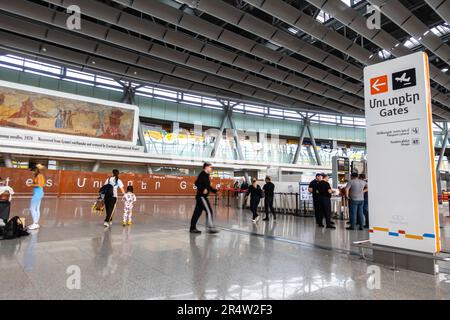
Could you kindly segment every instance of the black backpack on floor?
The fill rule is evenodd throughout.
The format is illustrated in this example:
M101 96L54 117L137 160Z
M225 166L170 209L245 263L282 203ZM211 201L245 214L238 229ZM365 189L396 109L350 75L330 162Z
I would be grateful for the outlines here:
M3 239L14 239L22 236L29 235L29 233L25 230L23 225L22 222L18 216L14 216L16 217L11 218L6 224L3 229Z

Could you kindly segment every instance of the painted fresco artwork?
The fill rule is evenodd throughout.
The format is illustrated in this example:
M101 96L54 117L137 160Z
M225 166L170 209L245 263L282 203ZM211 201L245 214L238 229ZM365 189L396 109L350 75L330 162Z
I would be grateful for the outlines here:
M133 140L133 136L135 111L130 109L116 107L49 95L9 88L0 86L0 126L10 128L56 133L97 138L109 139L130 142Z

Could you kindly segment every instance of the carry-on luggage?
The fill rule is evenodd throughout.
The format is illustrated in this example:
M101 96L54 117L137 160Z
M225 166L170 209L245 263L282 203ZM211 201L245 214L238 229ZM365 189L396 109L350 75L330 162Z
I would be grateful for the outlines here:
M25 227L21 218L17 216L16 216L12 218L6 223L6 224L3 229L2 232L3 239L13 239L29 235L29 234L25 229Z
M92 212L96 214L102 215L104 211L105 207L105 205L104 201L100 196L94 203L92 207Z

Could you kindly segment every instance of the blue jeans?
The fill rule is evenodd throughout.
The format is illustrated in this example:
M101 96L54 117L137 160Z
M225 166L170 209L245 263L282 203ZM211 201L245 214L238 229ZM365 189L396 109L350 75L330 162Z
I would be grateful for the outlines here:
M34 187L33 192L33 194L30 205L30 209L33 221L33 223L37 223L39 222L40 214L40 209L41 201L44 195L43 188L39 187Z
M358 215L361 229L364 225L364 209L363 211L364 205L364 200L357 201L353 200L352 200L350 207L352 220L351 218L351 223L352 228L355 228L357 219L357 213Z
M365 221L365 226L369 226L369 213L368 202L366 199L364 202L364 208L363 206L364 211Z

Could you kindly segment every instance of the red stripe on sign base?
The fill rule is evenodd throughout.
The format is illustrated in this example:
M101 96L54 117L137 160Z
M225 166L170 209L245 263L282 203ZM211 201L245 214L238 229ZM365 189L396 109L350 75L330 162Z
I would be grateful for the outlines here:
M371 229L368 230L369 233L373 233L374 231Z
M404 234L407 233L403 230L398 230L398 233L400 234Z

